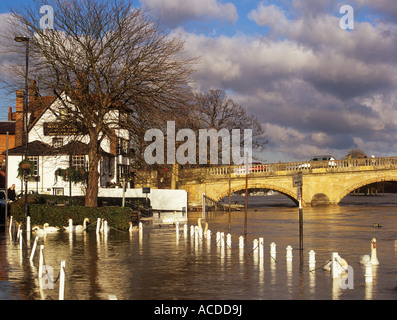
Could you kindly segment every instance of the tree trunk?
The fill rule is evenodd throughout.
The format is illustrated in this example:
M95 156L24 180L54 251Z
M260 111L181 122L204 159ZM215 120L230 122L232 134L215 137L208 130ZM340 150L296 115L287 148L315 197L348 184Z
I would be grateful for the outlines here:
M98 191L99 174L98 170L98 166L100 157L99 152L100 148L98 140L96 136L90 134L89 153L89 168L87 186L85 201L85 207L97 207Z

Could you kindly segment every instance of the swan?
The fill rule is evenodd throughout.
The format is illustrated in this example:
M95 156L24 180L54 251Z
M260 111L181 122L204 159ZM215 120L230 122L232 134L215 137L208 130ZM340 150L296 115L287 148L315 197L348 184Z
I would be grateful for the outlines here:
M204 220L205 225L205 229L204 229L203 233L206 234L208 229L208 223L205 221ZM200 230L202 230L202 226L201 222L202 218L199 218L198 221L198 226Z
M57 232L61 229L57 227L52 227L48 225L50 224L46 223L43 226L43 227L45 231L45 232L50 233Z
M374 238L372 238L371 243L371 255L364 255L360 257L360 264L366 265L365 264L371 261L372 265L379 265L379 260L377 259L376 246L376 239Z
M129 221L129 230L130 232L137 231L139 230L138 226L134 225L136 226L133 225L131 221Z
M41 237L46 235L47 234L46 231L45 227L43 225L43 229L42 230L39 226L35 226L32 228L32 232L33 231L35 232L37 236L41 236Z
M347 271L348 264L346 260L342 258L338 255L338 259L339 263L345 271L346 269ZM325 264L322 269L327 271L331 271L332 269L332 260L331 260Z
M89 220L88 218L85 218L83 222L83 225L72 225L71 221L73 220L71 219L69 219L69 226L67 227L64 226L63 228L68 232L81 232L87 229L86 223L90 221Z

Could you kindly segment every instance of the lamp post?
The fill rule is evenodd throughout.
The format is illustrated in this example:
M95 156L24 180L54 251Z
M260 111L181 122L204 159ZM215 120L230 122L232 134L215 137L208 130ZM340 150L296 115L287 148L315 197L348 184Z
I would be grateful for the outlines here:
M17 36L13 39L17 42L21 43L25 43L26 47L26 57L25 68L26 66L25 75L25 94L23 114L25 141L24 156L24 160L27 160L28 148L28 76L29 54L29 37L23 36ZM25 201L24 208L25 220L28 215L28 186L26 173L24 178L25 184Z

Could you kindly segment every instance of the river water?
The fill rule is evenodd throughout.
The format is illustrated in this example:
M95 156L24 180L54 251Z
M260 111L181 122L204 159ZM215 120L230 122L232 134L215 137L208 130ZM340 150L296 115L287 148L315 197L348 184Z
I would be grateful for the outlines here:
M94 228L87 233L71 235L62 232L41 238L38 243L44 245L44 259L53 280L58 280L61 259L66 261L66 276L65 299L93 300L106 299L113 294L120 300L176 300L180 299L197 300L256 300L260 299L331 300L397 299L397 194L380 196L347 196L339 206L307 207L303 208L303 252L299 250L298 208L287 198L282 196L262 197L249 197L247 236L244 250L239 249L239 238L244 232L244 210L231 213L231 246L220 246L216 241L216 232L228 233L228 213L213 215L207 219L212 235L211 240L190 237L190 225L196 225L201 213L189 213L188 232L185 236L182 223L177 237L175 226L151 226L144 224L142 234L111 230L108 235L97 235ZM29 259L34 236L29 240L28 249L20 250L19 245L12 242L7 231L0 232L0 300L23 300L58 299L59 279L52 287L48 280L41 289L37 279L39 259L38 252L30 264ZM331 258L332 252L337 252L351 266L354 273L349 279L352 289L342 289L340 278L333 281L329 271L322 270L321 266ZM365 283L365 267L359 264L360 255L370 254L371 238L377 239L377 255L381 265L373 268L374 279L371 284ZM264 254L263 259L253 252L253 240L264 237ZM314 271L310 271L308 262L310 250L314 250L316 263ZM286 248L289 244L292 248L293 262L286 262ZM276 258L270 258L270 245L273 241L276 245ZM236 197L232 200L243 203L243 197ZM381 228L374 228L374 223L381 224Z

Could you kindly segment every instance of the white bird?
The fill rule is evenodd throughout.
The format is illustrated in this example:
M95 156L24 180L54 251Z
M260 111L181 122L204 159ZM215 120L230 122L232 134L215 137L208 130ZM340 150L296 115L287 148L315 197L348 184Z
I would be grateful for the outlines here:
M81 232L87 229L86 223L90 221L89 220L88 218L85 218L83 222L83 225L75 225L71 224L71 219L69 219L69 226L67 227L64 226L63 228L68 232Z
M58 232L60 229L61 228L49 226L48 222L47 224L46 222L43 226L43 227L45 231L45 232L50 233Z
M205 234L207 232L208 228L208 223L205 221L204 220L205 227L203 233ZM199 218L198 221L198 226L201 231L202 229L203 231L202 226L201 222L202 218Z
M360 264L364 265L371 261L372 265L379 265L379 260L377 259L376 246L376 239L374 238L372 238L371 243L371 255L364 255L360 257Z
M137 231L139 230L138 226L134 225L136 226L133 225L131 221L129 221L129 230L130 232Z
M46 235L47 234L44 225L42 230L39 226L34 226L32 229L32 231L34 231L36 235L42 237Z
M339 263L341 268L342 267L345 270L347 270L348 264L346 260L342 258L338 255L337 259L337 263ZM332 269L332 260L331 260L325 264L322 269L327 271L331 271Z

